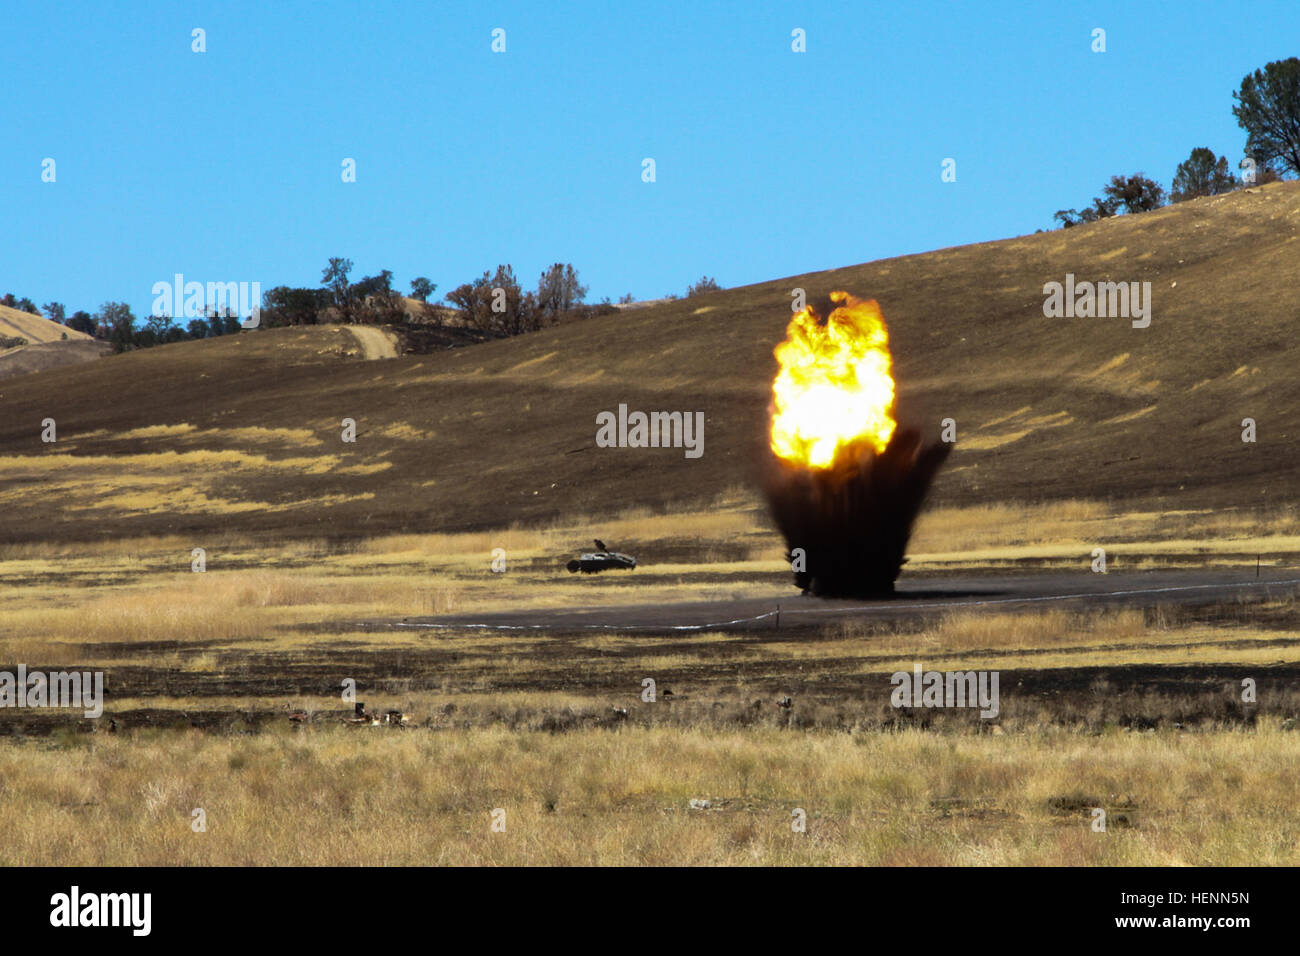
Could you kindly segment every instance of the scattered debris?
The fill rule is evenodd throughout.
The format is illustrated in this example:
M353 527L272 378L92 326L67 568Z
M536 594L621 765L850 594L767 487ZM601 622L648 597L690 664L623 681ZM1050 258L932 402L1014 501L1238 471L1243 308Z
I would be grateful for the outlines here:
M367 710L363 702L355 702L353 715L345 719L348 724L354 726L379 726L383 725L402 726L407 723L406 717L401 711L391 710L381 715L378 711Z

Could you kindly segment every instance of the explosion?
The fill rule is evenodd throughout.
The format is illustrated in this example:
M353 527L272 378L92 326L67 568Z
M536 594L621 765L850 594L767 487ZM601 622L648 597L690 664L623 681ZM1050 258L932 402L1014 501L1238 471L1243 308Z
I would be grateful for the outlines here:
M793 318L787 331L787 340L774 350L781 368L773 384L774 406L771 429L771 448L777 456L791 463L818 468L829 468L841 451L847 452L857 443L866 442L879 454L887 447L896 427L893 412L895 389L888 346L888 334L879 308L875 300L860 300L844 292L832 292L831 302L841 303L822 324L812 306L807 306Z
M788 327L787 339L774 350L780 367L774 383L769 447L775 456L767 481L767 495L773 518L786 541L797 586L819 596L867 598L892 595L914 521L937 470L951 449L945 443L924 447L918 430L899 427L895 414L896 392L887 330L877 302L834 291L829 298L836 305L823 322L811 305L796 315Z

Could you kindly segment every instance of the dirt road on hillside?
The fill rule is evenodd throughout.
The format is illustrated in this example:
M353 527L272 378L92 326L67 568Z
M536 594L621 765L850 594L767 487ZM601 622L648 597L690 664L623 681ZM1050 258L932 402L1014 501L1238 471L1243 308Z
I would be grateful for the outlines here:
M373 360L397 357L396 340L391 334L383 330L373 327L352 325L347 328L354 335L361 347L363 355L366 360Z

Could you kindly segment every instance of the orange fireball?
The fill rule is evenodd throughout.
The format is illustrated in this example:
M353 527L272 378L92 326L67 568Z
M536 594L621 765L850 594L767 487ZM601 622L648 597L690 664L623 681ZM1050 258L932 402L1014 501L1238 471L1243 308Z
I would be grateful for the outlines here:
M861 300L843 291L831 292L831 299L837 305L823 324L810 306L795 315L788 328L787 339L774 350L781 369L773 383L774 405L771 426L771 449L778 457L793 464L822 469L831 467L842 450L866 443L879 455L889 443L897 424L893 416L895 392L887 329L876 301Z

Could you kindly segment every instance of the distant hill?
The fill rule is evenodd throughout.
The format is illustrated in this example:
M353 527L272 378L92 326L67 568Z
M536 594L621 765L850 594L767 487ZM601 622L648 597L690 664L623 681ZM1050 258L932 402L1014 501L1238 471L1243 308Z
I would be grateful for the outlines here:
M0 306L0 338L22 337L32 344L67 340L72 341L94 341L92 336L79 332L40 316L6 306Z
M49 342L18 347L0 351L0 379L82 363L103 357L111 351L109 344L93 340L73 340Z
M890 327L902 416L937 438L941 418L956 420L958 443L932 494L936 504L1108 497L1130 508L1247 507L1295 501L1300 455L1300 361L1296 288L1300 287L1300 183L1281 183L1078 227L806 274L570 323L529 335L425 355L364 362L349 334L329 327L274 329L166 346L0 382L0 499L9 539L177 532L207 541L229 531L342 538L401 530L470 529L706 501L730 487L753 486L764 454L773 347L783 338L794 287L816 299L837 288L878 300ZM634 409L705 412L704 457L688 460L680 449L607 449L595 447L596 415L624 403ZM1046 318L1043 287L1068 275L1081 281L1150 281L1154 314L1144 330L1121 318ZM58 420L58 445L40 443L40 421ZM1245 417L1257 421L1258 442L1240 441ZM356 443L341 441L342 420L356 421Z
M0 305L0 340L25 339L27 344L0 350L0 379L46 369L76 364L97 358L108 351L108 346L89 335L66 327L43 317Z

